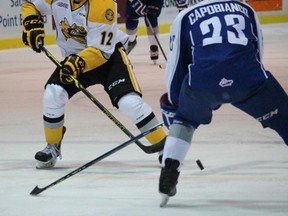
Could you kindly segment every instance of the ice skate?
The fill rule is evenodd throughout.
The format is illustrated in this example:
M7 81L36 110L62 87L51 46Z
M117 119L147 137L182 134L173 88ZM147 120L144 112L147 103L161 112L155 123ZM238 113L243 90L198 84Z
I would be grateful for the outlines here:
M175 160L170 158L166 158L165 163L165 167L161 169L160 179L159 180L159 191L161 198L160 207L164 207L168 202L170 197L174 196L176 194L177 190L176 191L176 186L178 182L178 179L180 172L178 172L177 168L178 168L180 164L178 160Z
M135 40L131 42L132 41L128 41L128 45L126 51L127 56L134 48L137 44L137 41L135 37Z
M151 45L150 48L150 58L153 62L153 64L156 64L159 57L158 46L156 45Z
M61 152L61 141L57 144L47 144L47 145L43 150L39 151L35 154L36 164L36 168L39 169L51 168L55 166L58 156L61 160L62 159ZM63 137L66 131L66 129L67 128L63 127L62 138L63 140Z

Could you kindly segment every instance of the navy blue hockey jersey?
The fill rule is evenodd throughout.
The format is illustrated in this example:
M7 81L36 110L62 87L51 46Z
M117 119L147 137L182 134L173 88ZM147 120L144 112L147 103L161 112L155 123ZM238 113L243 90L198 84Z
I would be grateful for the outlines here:
M236 91L251 88L266 79L267 75L261 62L263 50L263 44L259 21L255 12L250 6L237 0L233 1L229 0L204 0L204 1L186 9L179 13L172 25L170 35L170 51L167 64L166 73L166 79L169 101L177 106L178 102L178 97L183 79L187 74L189 77L189 84L192 89L206 90L218 92L225 91Z

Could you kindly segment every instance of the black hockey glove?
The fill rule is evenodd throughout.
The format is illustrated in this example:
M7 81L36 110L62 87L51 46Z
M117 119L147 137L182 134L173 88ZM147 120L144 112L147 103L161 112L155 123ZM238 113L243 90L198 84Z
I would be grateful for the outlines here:
M136 13L140 16L145 16L147 13L147 6L140 0L129 0L131 3L131 5L134 9Z
M62 64L62 66L60 70L60 79L62 83L67 84L71 84L73 81L74 80L70 77L72 76L75 78L77 78L83 70L85 66L85 61L80 57L77 55L73 54L65 58Z
M25 45L30 47L35 51L39 53L40 52L41 52L40 46L43 46L44 44L44 39L45 35L44 28L44 22L41 16L35 15L30 15L23 20L23 25L24 27L22 36L22 40Z

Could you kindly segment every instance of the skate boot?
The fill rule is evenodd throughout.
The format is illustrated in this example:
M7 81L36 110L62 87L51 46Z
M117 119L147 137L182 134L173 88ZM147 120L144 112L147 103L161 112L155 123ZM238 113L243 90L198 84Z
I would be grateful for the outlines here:
M55 166L58 156L61 160L62 159L61 152L61 142L63 138L66 131L66 128L64 127L63 126L62 137L61 141L57 144L47 144L47 145L43 150L39 151L35 154L36 164L36 168L39 169L51 168Z
M137 44L137 41L135 37L135 40L131 42L132 41L128 41L128 45L126 51L127 56Z
M161 169L161 172L159 182L159 192L161 196L161 200L160 207L164 207L168 202L169 198L175 195L177 191L176 188L177 182L178 184L178 179L180 172L178 172L177 168L178 168L180 164L178 160L175 160L170 158L166 158L165 163L165 167Z
M150 48L150 59L154 62L152 63L156 64L156 60L157 61L159 57L158 46L156 45L151 45Z

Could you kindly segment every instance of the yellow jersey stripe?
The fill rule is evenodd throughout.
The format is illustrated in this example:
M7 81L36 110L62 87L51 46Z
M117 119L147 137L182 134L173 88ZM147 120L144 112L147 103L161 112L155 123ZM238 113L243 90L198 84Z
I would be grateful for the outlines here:
M118 48L119 51L121 55L123 61L127 67L127 68L129 75L131 81L133 86L134 90L140 93L141 93L141 89L138 83L133 71L132 66L129 59L128 59L126 54L123 49L124 48Z

